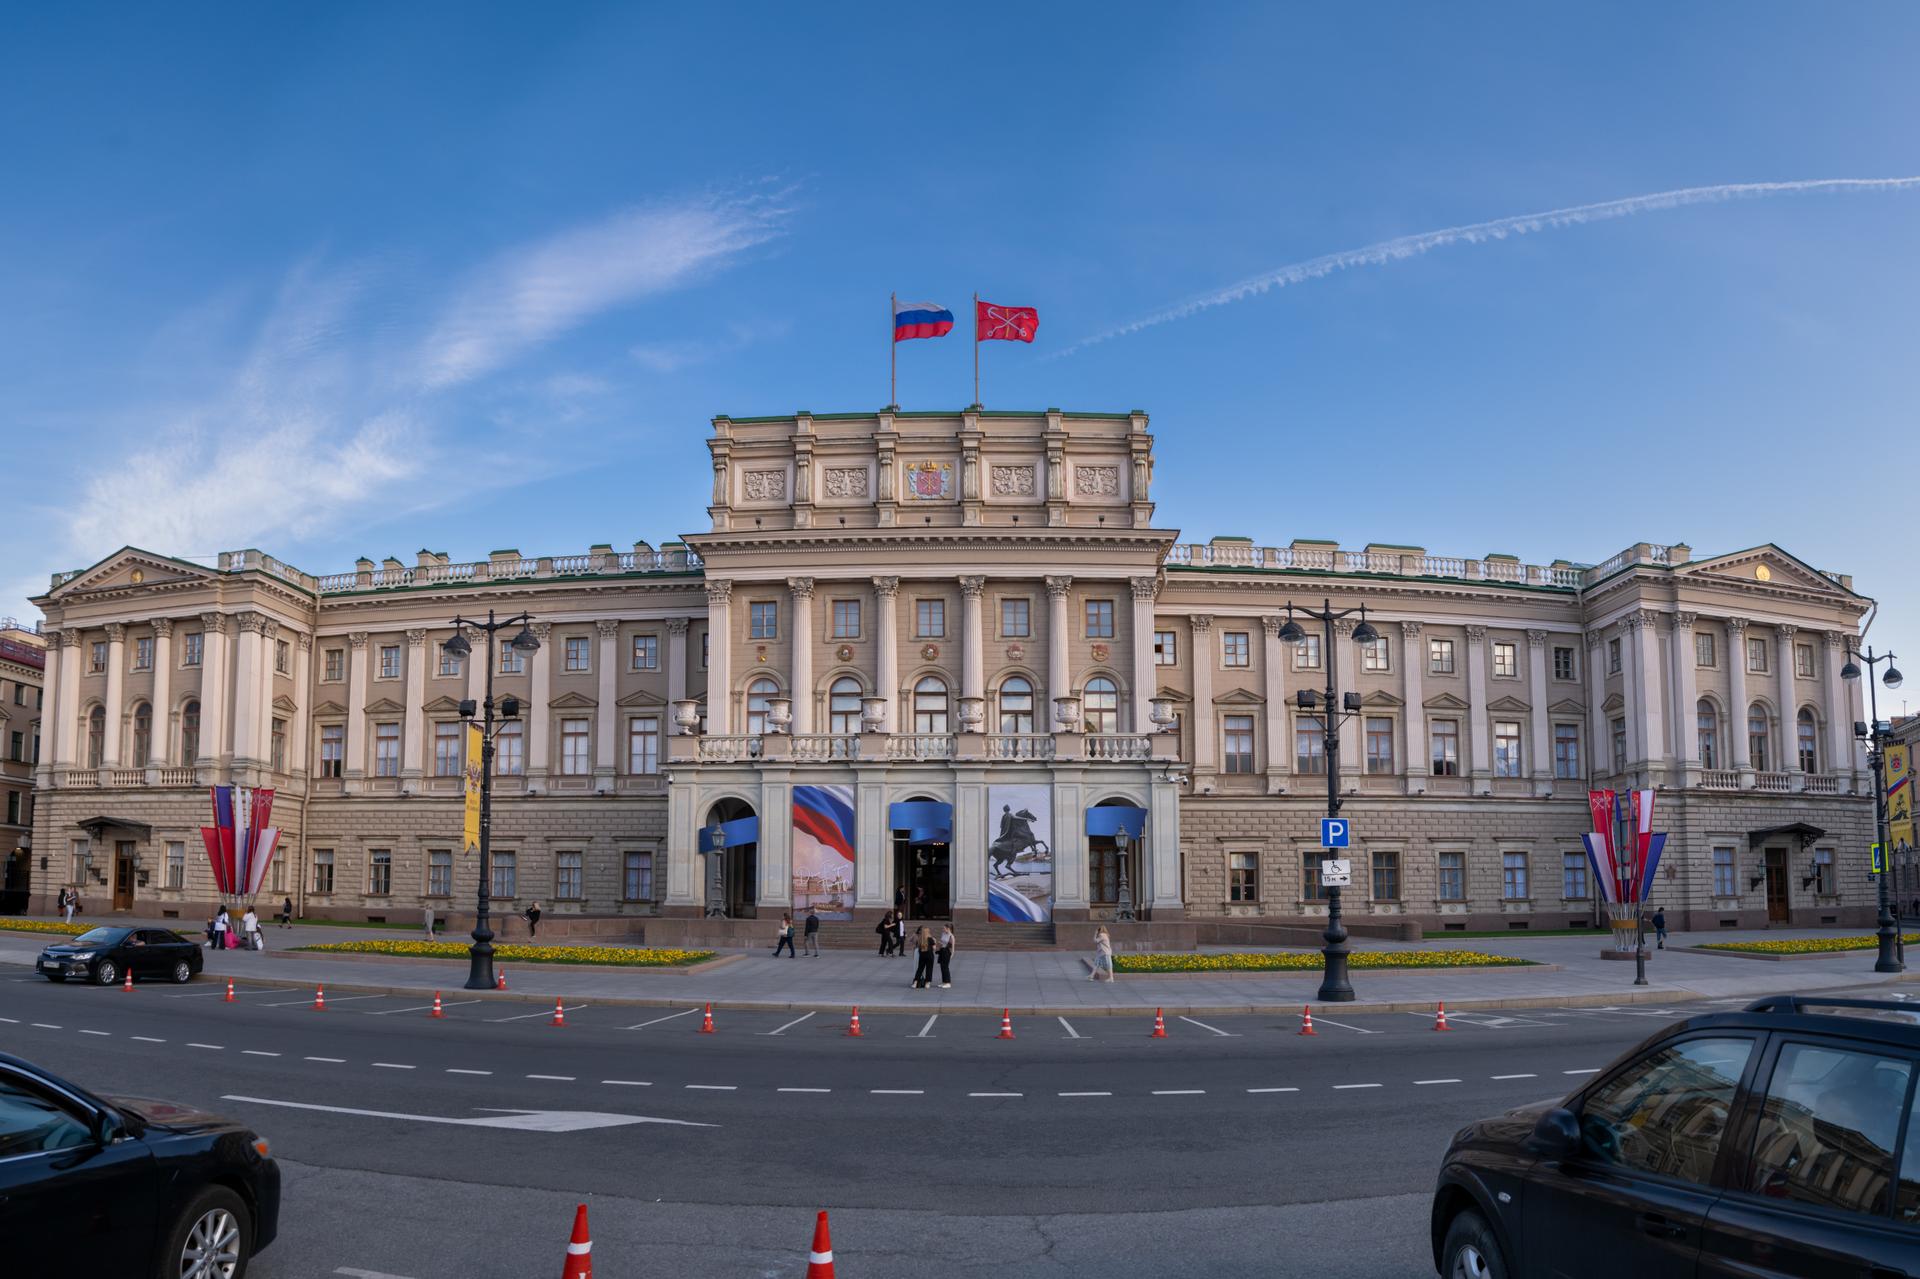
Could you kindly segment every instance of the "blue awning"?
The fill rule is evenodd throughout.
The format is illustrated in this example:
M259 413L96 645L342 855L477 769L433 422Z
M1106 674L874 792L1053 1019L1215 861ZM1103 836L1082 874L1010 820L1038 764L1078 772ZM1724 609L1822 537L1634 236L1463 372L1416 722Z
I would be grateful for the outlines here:
M722 833L719 846L724 848L755 844L758 840L758 816L751 816L721 823L719 828ZM703 827L699 832L699 851L711 851L715 846L711 836L712 827Z
M1100 805L1086 810L1086 822L1085 833L1090 836L1112 836L1124 829L1131 838L1138 840L1143 838L1147 809L1116 805Z
M910 843L947 843L951 841L953 810L951 804L937 801L910 801L892 803L889 808L889 824L892 831L906 831Z

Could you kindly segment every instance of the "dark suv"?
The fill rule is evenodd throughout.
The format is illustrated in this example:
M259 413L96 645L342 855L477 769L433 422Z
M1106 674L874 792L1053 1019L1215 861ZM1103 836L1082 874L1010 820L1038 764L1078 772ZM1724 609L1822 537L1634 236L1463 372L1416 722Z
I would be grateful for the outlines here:
M1564 1101L1539 1103L1470 1125L1455 1136L1441 1167L1430 1220L1436 1266L1446 1279L1636 1279L1805 1277L1809 1279L1920 1279L1920 1004L1781 996L1760 1000L1743 1011L1690 1018L1653 1035Z

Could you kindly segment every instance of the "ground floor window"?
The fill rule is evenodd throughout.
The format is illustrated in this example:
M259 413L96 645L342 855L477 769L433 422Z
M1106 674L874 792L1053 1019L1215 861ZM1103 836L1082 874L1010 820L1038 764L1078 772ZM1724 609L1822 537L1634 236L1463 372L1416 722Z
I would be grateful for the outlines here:
M430 850L429 857L427 891L428 895L446 897L451 895L452 885L452 854L450 849Z
M1437 861L1437 898L1444 902L1461 902L1465 900L1464 873L1465 854L1461 852L1440 852Z
M517 895L517 857L514 851L492 851L490 855L491 867L491 880L490 893L492 897L511 899Z
M564 851L557 853L554 897L563 900L579 900L583 895L583 853L576 851Z
M89 841L82 839L71 840L70 847L71 873L69 882L76 887L85 887L87 880L87 866L89 861L90 847Z
M644 902L653 900L652 879L652 855L648 852L627 852L624 859L623 888L623 899L632 902Z
M1563 853L1563 898L1567 900L1585 900L1589 897L1588 880L1588 862L1585 852Z
M185 861L185 842L169 841L166 845L166 859L165 886L170 889L184 889Z
M1325 855L1325 850L1311 850L1302 854L1302 901L1326 901L1326 890L1321 881L1320 863Z
M1503 854L1503 896L1508 900L1524 900L1530 898L1529 869L1529 855L1524 852L1508 852Z
M313 863L313 892L317 895L332 894L334 879L334 850L322 848L314 850Z
M1834 870L1834 857L1832 848L1819 848L1814 851L1814 889L1817 895L1825 896L1834 894L1836 890Z
M1728 847L1718 847L1713 850L1714 895L1718 897L1731 898L1738 895L1737 875L1735 849Z
M1376 851L1371 854L1372 866L1372 899L1381 902L1397 902L1401 897L1399 855L1397 851Z
M392 872L392 852L387 849L371 849L369 855L368 895L385 896L391 894Z
M1258 898L1258 880L1259 856L1257 852L1238 852L1229 854L1229 899L1233 902L1256 902Z

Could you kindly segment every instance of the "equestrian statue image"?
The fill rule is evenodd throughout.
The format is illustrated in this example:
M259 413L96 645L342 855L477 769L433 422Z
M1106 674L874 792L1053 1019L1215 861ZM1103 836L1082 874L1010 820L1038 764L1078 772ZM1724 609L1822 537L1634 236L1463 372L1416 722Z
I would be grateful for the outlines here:
M1033 812L1025 808L1015 812L1010 805L1003 805L998 836L989 847L990 877L1005 879L1015 875L1015 859L1031 850L1034 860L1050 860L1050 850L1047 843L1034 835L1032 824L1036 819Z

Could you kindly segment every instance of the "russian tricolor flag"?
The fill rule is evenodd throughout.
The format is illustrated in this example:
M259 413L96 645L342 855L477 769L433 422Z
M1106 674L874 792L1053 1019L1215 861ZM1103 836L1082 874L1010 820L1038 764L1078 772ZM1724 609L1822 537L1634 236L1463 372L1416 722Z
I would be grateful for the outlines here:
M931 302L917 302L901 303L896 300L894 304L894 341L945 336L953 328L954 318L951 311Z

